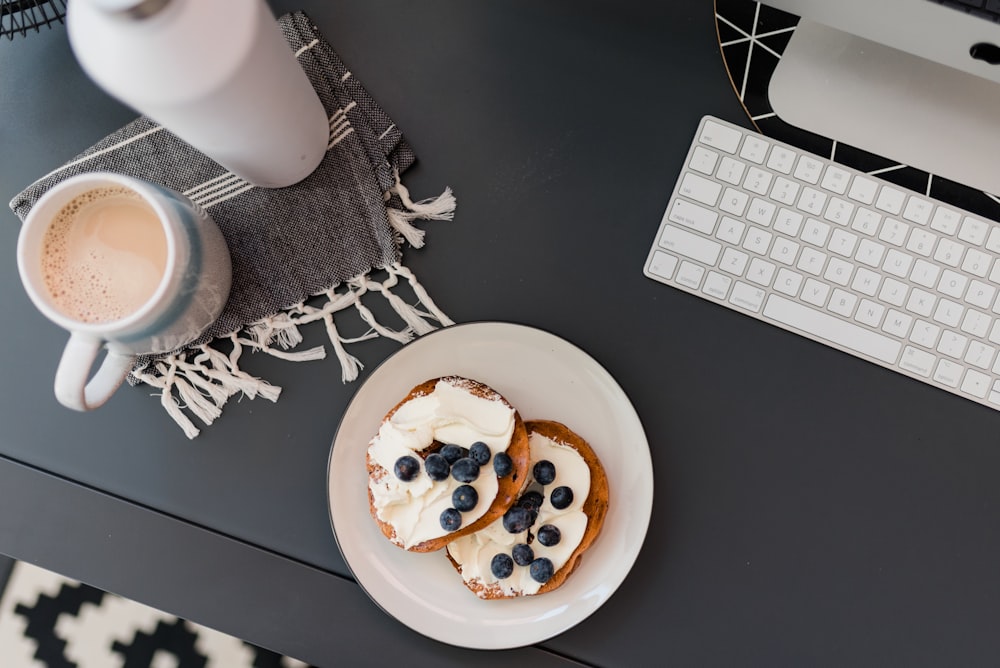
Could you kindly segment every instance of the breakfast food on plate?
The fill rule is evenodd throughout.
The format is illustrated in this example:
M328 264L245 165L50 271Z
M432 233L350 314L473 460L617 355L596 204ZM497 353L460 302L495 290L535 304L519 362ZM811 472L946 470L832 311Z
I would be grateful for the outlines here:
M467 587L482 599L499 599L544 593L560 587L580 563L582 556L600 533L608 507L609 495L608 480L599 459L586 441L563 424L552 421L527 421L532 466L516 502L502 517L483 529L456 539L447 545L447 556L462 576Z
M367 450L368 492L370 512L384 535L395 544L410 551L423 552L438 550L454 539L473 532L501 517L511 507L526 477L529 460L528 437L523 420L513 406L497 392L481 382L456 376L428 380L417 386L386 415Z

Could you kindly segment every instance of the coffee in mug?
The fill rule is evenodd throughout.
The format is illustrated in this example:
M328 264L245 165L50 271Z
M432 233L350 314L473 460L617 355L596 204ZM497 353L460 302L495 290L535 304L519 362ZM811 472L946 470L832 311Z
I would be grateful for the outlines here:
M46 316L72 333L56 372L55 392L60 402L78 410L89 410L104 403L128 375L138 355L170 352L192 342L218 317L227 299L231 281L230 257L222 234L206 212L179 193L136 179L107 172L75 176L54 186L34 205L24 222L18 244L18 267L29 297ZM101 348L109 350L92 380L87 380Z

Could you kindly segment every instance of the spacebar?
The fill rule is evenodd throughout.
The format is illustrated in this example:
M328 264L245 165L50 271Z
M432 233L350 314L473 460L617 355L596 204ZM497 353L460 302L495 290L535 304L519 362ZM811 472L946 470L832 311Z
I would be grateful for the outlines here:
M858 353L872 357L888 364L894 364L899 354L901 346L900 342L824 313L775 295L770 295L762 315L795 329L800 330L820 339L845 347Z

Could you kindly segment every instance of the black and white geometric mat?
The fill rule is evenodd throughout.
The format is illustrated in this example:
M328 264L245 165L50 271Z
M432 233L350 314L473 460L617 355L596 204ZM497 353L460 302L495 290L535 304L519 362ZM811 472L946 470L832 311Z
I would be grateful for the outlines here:
M0 599L0 668L306 668L307 664L278 654L121 597L101 591L24 562L16 562Z

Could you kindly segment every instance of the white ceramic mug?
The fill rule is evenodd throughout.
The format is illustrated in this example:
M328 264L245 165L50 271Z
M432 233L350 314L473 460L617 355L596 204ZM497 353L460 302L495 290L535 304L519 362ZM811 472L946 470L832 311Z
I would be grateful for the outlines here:
M182 195L158 185L112 173L91 173L74 176L52 187L34 205L23 223L18 242L17 257L20 276L30 299L45 316L71 333L55 375L55 394L60 403L75 410L92 410L107 401L133 368L138 355L171 352L195 340L217 319L227 300L231 283L231 260L224 237L207 213ZM92 368L104 347L108 352L91 379Z

